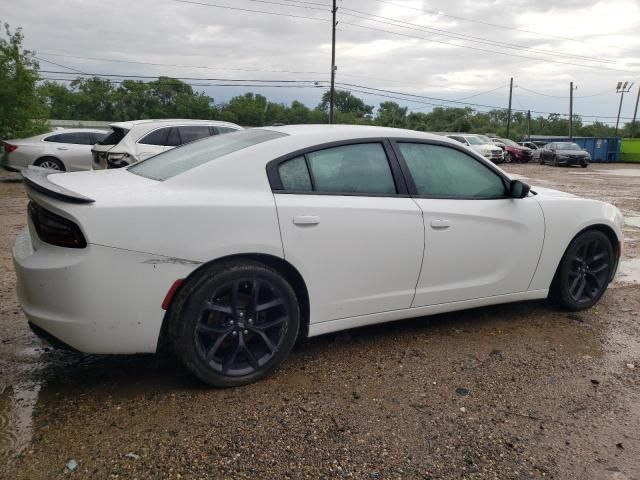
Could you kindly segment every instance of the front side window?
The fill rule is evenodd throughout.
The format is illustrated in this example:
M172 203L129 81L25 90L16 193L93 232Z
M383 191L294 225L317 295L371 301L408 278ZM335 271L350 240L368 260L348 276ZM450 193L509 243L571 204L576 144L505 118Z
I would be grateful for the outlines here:
M390 194L396 193L395 184L385 151L381 143L364 143L328 148L307 154L307 156L313 177L315 190L319 192L335 193Z
M209 126L205 125L192 125L190 126L182 126L178 127L182 144L183 143L190 143L190 142L211 136L211 132Z
M444 146L413 143L398 143L399 149L406 163L415 184L418 195L439 198L481 199L502 198L506 196L506 189L501 177L489 168L470 156L456 149Z
M147 145L164 146L166 142L167 136L171 128L169 126L164 128L160 128L153 131L144 136L138 143Z

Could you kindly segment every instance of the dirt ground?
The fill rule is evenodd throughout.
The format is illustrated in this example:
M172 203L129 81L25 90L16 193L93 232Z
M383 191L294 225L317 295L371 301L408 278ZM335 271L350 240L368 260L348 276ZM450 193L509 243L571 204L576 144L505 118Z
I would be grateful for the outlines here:
M68 354L52 350L31 334L17 303L10 246L25 222L26 199L22 185L12 174L0 173L0 478L302 478L425 479L448 478L509 479L640 479L640 165L592 165L586 170L534 165L508 165L505 170L525 177L531 184L561 189L616 204L628 218L624 256L618 278L595 308L575 315L556 310L543 301L504 305L375 326L310 339L298 345L284 366L266 381L242 388L222 390L205 388L184 371L171 356L101 356ZM64 466L72 459L78 465L71 471Z

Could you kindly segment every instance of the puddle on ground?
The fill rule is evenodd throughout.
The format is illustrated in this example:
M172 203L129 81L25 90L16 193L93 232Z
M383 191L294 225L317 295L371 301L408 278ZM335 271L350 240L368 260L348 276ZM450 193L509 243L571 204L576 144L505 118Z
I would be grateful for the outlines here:
M17 353L21 368L19 368L20 380L9 384L10 379L5 377L0 383L0 459L6 459L13 455L19 454L30 444L33 431L33 415L41 387L40 383L34 380L29 373L39 369L39 365L32 363L39 358L38 348L26 348ZM26 372L25 366L30 372Z
M620 284L625 284L640 285L640 258L629 258L631 259L622 260L619 265L617 274L615 279L615 283Z
M624 219L626 225L628 226L640 228L640 216L634 216L628 217L627 215Z
M571 171L567 173L575 175L606 175L611 176L634 177L640 177L640 169L618 169L614 170L599 170L577 171Z

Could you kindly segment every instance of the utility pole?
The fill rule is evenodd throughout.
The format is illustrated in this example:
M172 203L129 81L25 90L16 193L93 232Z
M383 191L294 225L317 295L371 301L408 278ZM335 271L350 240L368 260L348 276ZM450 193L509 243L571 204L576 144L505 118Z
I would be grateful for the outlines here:
M509 98L508 111L507 128L506 132L506 136L508 139L510 133L511 117L512 101L513 81L513 77L511 77L510 82Z
M570 95L569 116L569 140L572 141L573 139L573 95L574 87L573 82L570 82ZM574 88L577 89L577 87Z
M614 135L617 136L618 134L619 123L624 95L624 93L629 92L633 83L630 86L628 81L623 82L617 82L616 93L620 93L621 95L618 113L616 122L615 133Z
M635 137L636 129L636 118L638 109L638 105L640 100L640 87L639 85L635 106L632 123L632 137Z
M334 116L335 94L335 73L336 69L335 60L336 25L336 15L337 9L336 0L333 0L332 15L332 47L331 70L330 100L329 117L329 123L332 124L334 123Z
M530 134L531 118L531 114L530 110L527 110L527 140L530 141Z

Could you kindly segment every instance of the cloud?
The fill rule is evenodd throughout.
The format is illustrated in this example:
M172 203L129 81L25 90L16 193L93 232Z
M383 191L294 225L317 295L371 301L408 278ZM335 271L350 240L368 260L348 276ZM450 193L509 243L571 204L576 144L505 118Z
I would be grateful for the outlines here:
M548 95L567 96L569 81L574 80L584 98L576 100L576 113L615 115L619 98L614 92L616 81L640 79L640 40L636 34L640 26L640 8L635 0L596 1L590 0L538 0L480 0L353 0L339 3L337 42L337 81L451 99L471 95L505 85L504 89L473 97L469 102L505 106L507 95L506 86L513 75L516 85ZM112 0L108 3L88 0L17 0L3 3L2 20L24 28L27 47L37 49L41 58L87 72L138 75L165 75L200 78L239 78L329 80L331 36L329 0L312 3L327 3L327 7L281 0L270 0L281 5L243 0L197 0L206 3L274 13L274 15L182 3L171 0ZM545 111L567 111L563 98L547 97L516 88L516 96L523 108ZM312 106L320 100L321 89L252 89L280 102L299 99ZM245 91L241 88L200 88L220 102ZM120 63L56 56L52 54L115 59ZM634 107L631 94L623 109L623 116L631 116ZM368 103L376 104L387 99L370 95L365 97ZM127 63L121 61L180 65L175 67ZM62 69L42 61L43 70ZM415 109L424 105L404 102ZM586 95L607 91L593 98ZM311 17L317 20L291 17Z

